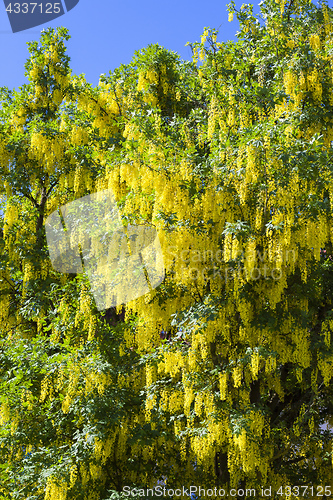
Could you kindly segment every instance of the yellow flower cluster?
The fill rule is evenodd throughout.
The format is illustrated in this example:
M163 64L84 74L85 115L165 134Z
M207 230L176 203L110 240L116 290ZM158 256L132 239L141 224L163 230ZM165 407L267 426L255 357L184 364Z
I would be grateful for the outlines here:
M54 70L53 75L57 84L59 85L61 90L63 90L68 86L70 79L69 75L67 75L63 74L58 71Z
M53 173L55 169L57 163L63 160L63 153L64 145L59 138L48 138L46 134L44 134L40 131L41 132L33 132L31 136L30 146L29 153L30 158L37 159L44 164L48 173Z
M243 368L241 364L239 362L233 369L233 373L234 387L236 388L241 386L243 372Z
M101 395L105 392L105 388L109 385L110 381L110 377L106 374L104 373L100 373L96 372L98 373L89 373L85 378L85 395L87 395L93 391L93 389L97 388L98 393Z
M44 401L48 395L52 400L53 386L53 385L51 381L47 375L42 381L41 386L41 391L39 400L40 402L44 402Z
M329 359L324 359L321 354L318 360L318 367L323 377L325 386L329 386L328 385L333 375L333 368L332 361Z
M331 23L330 18L331 17L329 17L327 5L324 4L323 7L324 25L325 33L327 37L329 37L333 31L332 21Z
M256 168L256 149L253 145L249 145L246 149L246 182L249 184L256 182L258 174L258 172Z
M44 500L66 500L67 496L68 487L66 483L62 481L57 480L52 476L48 478L47 484L45 492Z
M61 103L63 99L63 94L61 90L59 89L55 89L53 93L53 102L57 105L61 104Z
M307 77L307 81L308 89L311 90L314 99L316 103L320 103L321 102L322 94L322 87L317 69L315 69L308 73Z
M32 69L30 71L29 75L32 81L34 81L38 79L39 73L39 68L37 66L33 65Z
M159 81L159 77L158 73L154 70L150 69L150 70L143 72L139 73L137 89L139 91L147 91L149 85L154 84L156 85ZM145 92L143 97L144 101L152 105L156 105L158 101L157 97L155 96L151 93Z
M5 402L1 404L0 409L0 424L3 425L4 425L9 421L10 417L10 411L7 402Z
M321 48L321 44L319 36L316 34L314 34L309 37L309 43L312 49L314 50L318 50Z
M80 392L77 390L78 386L79 378L80 374L79 367L75 366L74 366L72 370L70 371L68 389L67 387L66 395L62 403L62 410L64 413L68 413L69 408L74 397L76 395Z
M290 95L293 95L295 90L295 87L297 83L297 78L293 71L289 70L287 70L284 74L284 85L286 93Z
M259 353L258 351L254 351L251 357L251 371L253 379L256 380L258 376L259 370L259 364L260 358Z
M208 123L207 138L210 139L212 138L215 129L215 125L217 121L218 116L217 107L217 102L215 96L213 96L210 103L208 115Z
M71 138L71 142L75 145L87 144L89 139L89 134L87 130L84 128L79 126L72 129Z
M184 408L184 400L183 393L180 391L174 391L176 390L172 391L168 398L168 408L172 414L176 413L180 411Z

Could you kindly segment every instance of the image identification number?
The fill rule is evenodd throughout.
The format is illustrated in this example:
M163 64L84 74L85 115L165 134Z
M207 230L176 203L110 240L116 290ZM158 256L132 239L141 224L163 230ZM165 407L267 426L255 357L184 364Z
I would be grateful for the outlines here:
M315 487L311 486L287 486L283 487L281 486L277 491L277 495L284 495L289 496L293 495L298 496L303 496L307 495L314 496L331 496L331 486L319 486Z
M61 3L46 3L46 5L35 3L11 3L7 6L6 11L11 14L11 13L18 14L26 14L30 13L31 14L35 12L41 13L52 14L57 14L61 12Z

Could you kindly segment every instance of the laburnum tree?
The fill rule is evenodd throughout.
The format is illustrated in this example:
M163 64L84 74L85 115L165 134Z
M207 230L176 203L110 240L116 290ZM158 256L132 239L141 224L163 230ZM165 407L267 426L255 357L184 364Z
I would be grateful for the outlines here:
M229 21L236 12L240 25L237 41L217 42L217 30L205 28L200 42L192 43L193 62L182 61L178 55L155 44L135 53L132 62L102 76L96 89L81 76L72 75L64 41L70 37L65 29L47 30L29 48L31 56L26 65L29 82L17 91L1 90L0 170L4 216L1 237L1 329L0 364L1 369L0 488L3 499L102 500L124 496L124 486L131 487L138 497L149 497L146 489L163 481L176 498L187 498L189 485L197 485L221 499L233 487L241 499L246 489L254 489L256 498L264 498L268 487L273 498L330 497L332 480L333 354L331 345L333 269L332 180L333 100L333 11L323 2L316 6L304 0L278 1L266 0L260 4L260 15L254 15L252 5L229 5ZM166 273L164 281L148 294L106 311L97 310L86 274L63 274L53 269L48 252L44 225L47 217L65 203L105 189L113 190L123 223L156 227L161 245Z

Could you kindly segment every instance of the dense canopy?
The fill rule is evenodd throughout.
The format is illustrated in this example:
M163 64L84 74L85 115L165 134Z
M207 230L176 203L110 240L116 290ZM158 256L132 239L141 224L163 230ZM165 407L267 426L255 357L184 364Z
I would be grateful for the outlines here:
M228 5L230 22L235 12L240 22L238 41L218 42L218 31L206 27L200 41L192 44L193 62L182 61L177 54L155 44L135 53L132 62L102 76L97 88L71 73L65 43L70 38L65 28L43 30L40 42L30 43L26 72L30 82L16 91L1 88L0 131L0 170L2 204L0 253L0 498L30 500L104 500L137 496L150 498L146 490L159 484L174 490L171 498L187 498L190 485L209 489L217 499L234 487L239 499L247 488L256 490L255 498L266 498L262 488L272 488L272 498L329 496L332 482L333 356L332 344L333 232L333 11L323 2L316 6L304 0L264 0L259 17L253 14L252 5ZM71 201L109 188L114 193L123 223L156 228L163 254L166 277L158 287L127 303L101 311L96 306L86 273L61 273L52 267L45 235L45 221L50 214Z

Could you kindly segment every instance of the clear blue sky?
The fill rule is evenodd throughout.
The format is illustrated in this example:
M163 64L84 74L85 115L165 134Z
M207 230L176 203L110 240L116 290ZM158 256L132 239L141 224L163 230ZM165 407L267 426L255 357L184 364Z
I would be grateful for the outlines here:
M117 1L107 0L80 0L77 6L67 13L48 23L22 32L12 33L4 4L0 1L0 44L1 56L0 85L16 89L27 81L24 76L24 64L29 55L26 42L39 39L41 30L50 27L64 26L68 29L72 39L67 43L73 74L84 73L88 82L97 86L100 74L105 73L131 61L134 51L142 49L151 43L158 43L168 49L175 51L184 59L191 59L191 49L185 46L186 42L199 41L204 27L220 28L219 41L234 39L239 26L236 18L229 24L226 6L228 0L210 0L206 2L195 0L166 0L162 2L155 0L134 1L130 0ZM258 0L254 0L255 11L258 11ZM236 1L237 9L244 1Z

